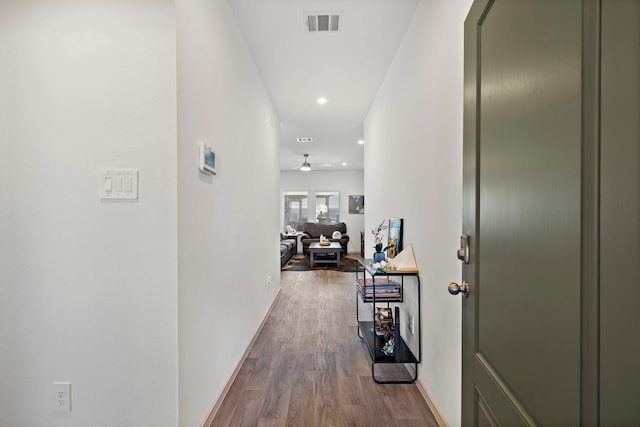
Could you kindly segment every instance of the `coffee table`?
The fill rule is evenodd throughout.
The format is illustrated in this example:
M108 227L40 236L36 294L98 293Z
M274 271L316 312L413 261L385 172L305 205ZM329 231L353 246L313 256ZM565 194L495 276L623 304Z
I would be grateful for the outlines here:
M336 263L337 267L340 267L340 257L342 249L341 243L332 242L327 246L322 246L317 242L315 243L311 243L309 247L310 267L313 268L315 263ZM336 255L335 259L329 258L317 259L314 257L318 254L328 254L331 253L335 253Z

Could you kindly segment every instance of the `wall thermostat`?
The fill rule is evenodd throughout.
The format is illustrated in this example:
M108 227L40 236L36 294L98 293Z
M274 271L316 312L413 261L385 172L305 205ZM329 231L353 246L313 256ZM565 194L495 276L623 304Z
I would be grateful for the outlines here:
M209 174L216 175L216 160L215 153L211 147L205 144L200 144L199 153L199 169L204 172Z

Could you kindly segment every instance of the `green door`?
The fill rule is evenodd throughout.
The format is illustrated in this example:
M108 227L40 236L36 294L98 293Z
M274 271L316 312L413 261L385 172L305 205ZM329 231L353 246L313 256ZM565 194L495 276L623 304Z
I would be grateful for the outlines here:
M463 316L464 340L463 369L463 424L512 426L532 424L565 426L578 425L580 418L580 293L581 74L582 14L580 1L520 1L481 1L474 4L465 23L465 71L464 232L471 236L471 260L463 269L463 279L470 284L471 292L464 302Z
M640 312L635 306L635 289L626 296L620 285L625 281L634 289L640 273L640 157L640 30L640 2L633 0L475 0L465 23L464 195L463 232L470 236L470 259L462 268L462 278L469 286L468 296L463 299L463 362L462 423L466 426L517 426L640 425L640 364L634 362L640 349Z
M636 304L640 274L640 0L604 0L602 4L601 106L600 193L600 245L599 328L599 421L601 426L640 426L640 310Z

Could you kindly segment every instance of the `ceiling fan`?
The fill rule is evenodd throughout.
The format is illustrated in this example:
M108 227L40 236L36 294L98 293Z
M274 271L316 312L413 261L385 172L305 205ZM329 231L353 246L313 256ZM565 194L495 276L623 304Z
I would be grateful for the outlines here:
M308 154L306 153L304 154L303 154L305 159L303 163L300 167L300 170L306 172L311 171L311 165L312 164L308 163Z
M306 172L312 171L311 170L311 165L308 161L308 158L309 154L304 152L303 157L304 155L304 160L302 164L301 165L294 168L296 170L300 170ZM333 165L331 164L326 163L328 164L316 164L316 166L325 167L329 167Z

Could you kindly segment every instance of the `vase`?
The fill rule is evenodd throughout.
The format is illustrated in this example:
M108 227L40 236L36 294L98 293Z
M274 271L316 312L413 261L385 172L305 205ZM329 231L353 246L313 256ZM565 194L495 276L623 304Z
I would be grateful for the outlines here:
M381 252L377 252L375 253L374 254L374 262L380 262L385 260L385 254Z

